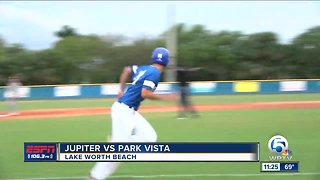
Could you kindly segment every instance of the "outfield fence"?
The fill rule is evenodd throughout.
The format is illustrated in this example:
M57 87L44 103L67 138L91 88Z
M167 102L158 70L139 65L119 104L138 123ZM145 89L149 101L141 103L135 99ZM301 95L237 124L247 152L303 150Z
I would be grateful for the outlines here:
M235 81L196 81L190 82L189 90L192 95L213 95L236 94L271 94L294 93L320 93L320 79L287 79L285 80L257 80ZM34 99L57 99L66 98L92 98L115 97L119 88L119 84L108 83L106 84L80 84L58 85L23 86L19 91L19 95L21 99L29 100ZM165 82L159 84L156 93L165 94L177 90L179 86L176 82L164 83ZM0 100L3 100L9 96L6 91L6 87L0 87ZM126 84L128 88L131 84Z

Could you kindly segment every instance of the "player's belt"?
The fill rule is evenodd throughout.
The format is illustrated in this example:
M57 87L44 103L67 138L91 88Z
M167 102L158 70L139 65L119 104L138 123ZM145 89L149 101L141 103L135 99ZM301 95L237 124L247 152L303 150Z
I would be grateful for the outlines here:
M122 102L118 101L119 103L124 105L128 107L129 108L134 110L134 107L132 106L130 106Z

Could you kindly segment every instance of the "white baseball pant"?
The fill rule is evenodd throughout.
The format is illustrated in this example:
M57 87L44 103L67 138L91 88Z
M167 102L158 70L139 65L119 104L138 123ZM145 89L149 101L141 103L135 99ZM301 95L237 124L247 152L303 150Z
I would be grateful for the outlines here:
M157 134L153 128L145 118L138 112L122 103L116 102L112 106L111 110L112 124L112 137L111 141L114 142L155 142L157 138ZM90 172L90 176L95 179L102 180L100 179L105 179L111 175L118 166L119 162L97 162Z

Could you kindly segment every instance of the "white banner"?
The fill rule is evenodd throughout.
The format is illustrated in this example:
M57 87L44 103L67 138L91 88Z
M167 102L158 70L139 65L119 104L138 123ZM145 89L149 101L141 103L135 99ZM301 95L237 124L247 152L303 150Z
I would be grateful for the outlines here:
M17 93L11 92L13 91L7 91L9 90L4 91L4 95L3 93L4 98L23 98L30 97L30 88L28 87L22 87L20 88L19 88Z
M61 86L59 87L54 87L54 96L57 97L67 97L76 96L80 96L81 93L80 88L82 87L78 86Z
M114 84L112 85L101 85L101 92L100 90L101 95L117 95L118 93L119 88L120 90L120 85L118 84Z
M28 87L22 87L21 89L20 87L18 93L20 98L23 98L30 97L30 88Z
M155 91L156 94L167 94L171 93L171 84L158 84L158 85Z
M190 83L190 86L191 92L196 93L209 93L214 92L217 85L216 83L212 82L193 82L195 83Z
M284 82L280 82L280 91L306 91L307 89L307 82L305 81L282 81Z

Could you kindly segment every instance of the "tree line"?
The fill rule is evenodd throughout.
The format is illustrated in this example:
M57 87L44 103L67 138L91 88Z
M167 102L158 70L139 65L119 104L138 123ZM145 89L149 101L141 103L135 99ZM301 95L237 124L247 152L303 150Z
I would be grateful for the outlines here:
M298 35L288 44L280 44L277 34L270 32L264 32L249 34L245 34L239 31L225 31L213 32L200 25L188 27L184 24L179 24L175 26L177 33L177 58L179 66L202 67L202 70L192 75L190 80L235 80L301 78L320 78L320 26L313 27ZM102 36L93 34L89 35L82 35L77 33L76 29L69 26L63 26L60 30L54 33L59 39L49 49L39 50L28 50L21 44L8 44L3 37L0 37L0 85L5 85L8 77L12 75L19 75L24 85L55 84L96 83L117 82L123 66L133 64L149 64L151 52L156 46L165 46L166 32L156 38L148 38L144 37L129 41L125 36L116 35Z

